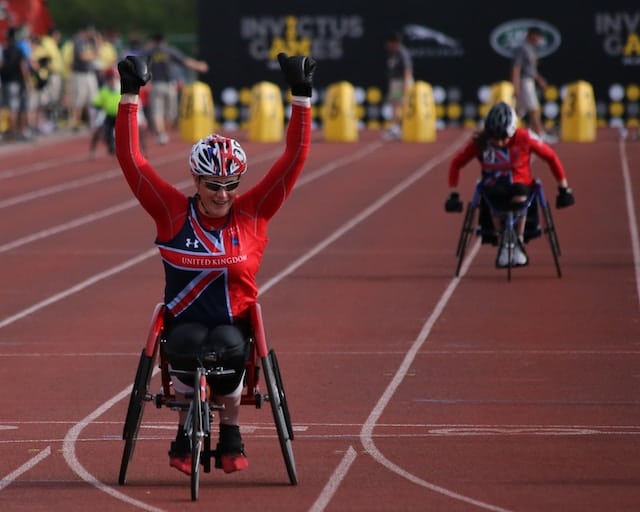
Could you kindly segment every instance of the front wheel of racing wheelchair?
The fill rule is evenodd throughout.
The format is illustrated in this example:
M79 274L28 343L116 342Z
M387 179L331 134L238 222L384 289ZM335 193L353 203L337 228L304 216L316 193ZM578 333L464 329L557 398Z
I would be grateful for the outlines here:
M176 400L167 361L159 347L164 335L165 306L159 303L154 310L150 331L139 361L126 415L123 432L124 448L121 461L118 483L123 486L126 482L128 469L132 460L146 402L153 401L158 408L165 407L188 410L185 431L190 439L191 451L191 499L198 500L201 468L206 473L210 472L211 460L217 454L211 448L211 424L216 406L210 403L206 375L226 370L218 368L207 368L205 364L200 364L193 373L194 383L194 394L185 401ZM244 376L241 404L261 408L265 400L270 403L277 434L290 484L295 486L298 482L292 443L294 437L290 414L282 379L275 351L268 348L265 335L260 304L255 304L250 311L252 334ZM161 388L159 393L153 394L148 390L157 358L161 375ZM259 386L261 369L266 382L267 393L262 393Z
M496 211L492 206L485 194L482 180L478 180L471 200L467 205L464 219L456 250L457 263L455 275L459 276L469 242L472 235L481 235L481 243L497 246L499 251L502 246L508 247L507 277L510 281L513 266L511 249L519 242L516 230L517 221L526 215L524 238L524 244L544 234L547 238L550 246L557 276L562 278L562 273L559 260L561 254L559 241L550 206L547 200L540 179L534 181L533 191L525 204L518 210L502 212L497 212L501 219L504 228L501 234L496 234L493 225L492 216Z

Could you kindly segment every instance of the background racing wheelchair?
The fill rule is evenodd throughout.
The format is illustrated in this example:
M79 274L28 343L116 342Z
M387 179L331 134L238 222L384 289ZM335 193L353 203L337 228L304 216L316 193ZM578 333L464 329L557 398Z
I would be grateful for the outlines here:
M512 267L528 265L528 259L523 245L544 234L547 238L550 246L556 271L558 277L562 276L559 260L561 250L550 206L544 193L541 181L535 178L530 192L525 202L504 209L498 208L487 191L486 182L491 178L489 174L485 174L477 181L472 198L467 205L463 223L456 250L457 263L455 275L459 276L460 271L471 235L481 236L481 243L497 246L496 267L507 269L507 280L511 280ZM525 255L525 262L518 262L514 257L518 246ZM524 219L525 223L522 242L519 238L517 225ZM461 205L447 206L448 211L461 211ZM494 218L499 219L499 228L494 227Z
M118 483L123 486L126 482L128 467L132 459L146 402L153 402L157 408L166 407L171 409L188 411L184 427L185 433L189 438L191 447L191 497L193 501L198 500L201 468L207 474L211 469L211 460L216 458L216 451L211 449L211 426L215 412L219 407L210 400L212 393L206 377L227 374L232 371L222 365L218 353L194 354L196 368L188 373L193 380L194 392L183 400L177 400L171 379L179 372L184 377L185 370L170 370L163 350L165 318L165 306L161 302L154 309L146 342L140 357L130 397L122 435L125 442L121 462ZM250 318L251 331L245 368L241 404L261 408L265 401L270 404L284 462L291 485L296 485L298 481L292 446L294 435L288 406L276 354L273 349L269 349L266 340L260 305L256 304L251 307ZM150 382L156 363L160 368L161 380L159 393L150 393ZM263 393L260 388L261 373L266 383L267 392Z

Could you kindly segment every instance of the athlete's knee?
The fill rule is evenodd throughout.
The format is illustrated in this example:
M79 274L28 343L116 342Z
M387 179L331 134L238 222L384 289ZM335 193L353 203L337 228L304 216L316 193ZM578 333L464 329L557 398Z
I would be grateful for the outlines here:
M227 372L220 375L212 375L208 380L214 389L214 393L221 395L227 395L233 393L240 385L244 373L248 350L248 342L242 331L238 327L231 325L221 325L211 330L208 334L205 344L205 349L208 353L215 354L216 361L213 365L218 366Z

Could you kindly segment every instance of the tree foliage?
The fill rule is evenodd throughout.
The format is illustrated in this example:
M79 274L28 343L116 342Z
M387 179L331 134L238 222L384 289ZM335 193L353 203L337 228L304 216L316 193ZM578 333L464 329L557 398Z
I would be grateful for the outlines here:
M197 0L48 0L47 5L55 24L63 34L70 35L76 32L81 26L92 25L102 31L113 30L124 34L134 31L144 33L163 32L167 34L186 33L195 33L197 28L196 20Z

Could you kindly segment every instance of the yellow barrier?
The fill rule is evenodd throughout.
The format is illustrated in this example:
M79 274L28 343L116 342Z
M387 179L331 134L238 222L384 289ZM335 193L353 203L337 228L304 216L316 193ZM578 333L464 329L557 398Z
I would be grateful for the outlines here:
M214 106L211 91L208 85L202 82L197 81L184 87L180 102L180 107L178 123L179 130L182 140L189 142L196 142L200 139L212 133L215 127L215 123Z
M9 110L5 108L0 108L0 133L3 133L9 130Z
M404 101L403 107L402 128L402 140L406 142L430 142L436 140L436 112L432 86L424 81L416 81L410 92Z
M248 130L248 134L249 140L256 142L278 142L282 140L284 133L284 111L282 93L276 84L264 81L254 85L251 92L251 100L249 113Z
M500 102L504 102L511 106L515 108L515 99L514 88L512 83L508 81L501 81L492 85L490 92L489 108L496 103Z
M356 115L355 87L350 83L345 81L341 81L328 86L325 102L323 106L322 116L323 120L323 131L325 140L337 142L354 142L359 140L358 123Z
M561 126L560 135L562 141L593 142L596 138L597 117L595 100L592 86L588 82L582 81L578 81L567 85L567 93L562 103L561 110Z

